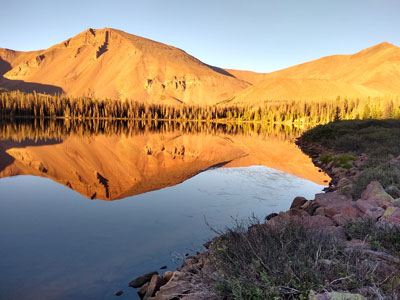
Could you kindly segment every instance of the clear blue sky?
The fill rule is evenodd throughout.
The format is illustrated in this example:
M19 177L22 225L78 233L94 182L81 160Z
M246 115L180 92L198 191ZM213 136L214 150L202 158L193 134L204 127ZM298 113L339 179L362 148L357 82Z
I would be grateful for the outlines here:
M218 0L116 0L112 1L72 0L67 1L51 0L0 0L0 47L22 50L35 50L47 48L79 33L90 27L95 28L112 27L178 47L207 63L226 68L244 69L263 72L268 72L331 54L350 54L383 41L387 41L400 46L400 0Z

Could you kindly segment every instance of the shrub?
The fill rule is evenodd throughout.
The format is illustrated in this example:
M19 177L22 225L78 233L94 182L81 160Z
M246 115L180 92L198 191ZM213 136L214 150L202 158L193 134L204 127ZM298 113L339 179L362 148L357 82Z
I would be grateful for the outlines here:
M233 228L229 229L212 243L210 250L220 276L215 287L220 294L227 299L308 299L311 290L318 292L325 291L340 290L351 291L362 287L375 286L380 292L389 295L393 290L382 283L385 278L392 283L396 281L397 274L386 274L384 270L377 270L375 258L371 257L360 250L344 251L344 246L330 235L319 230L307 229L299 225L287 223L279 230L273 229L269 226L257 224L246 230L247 226L239 224Z

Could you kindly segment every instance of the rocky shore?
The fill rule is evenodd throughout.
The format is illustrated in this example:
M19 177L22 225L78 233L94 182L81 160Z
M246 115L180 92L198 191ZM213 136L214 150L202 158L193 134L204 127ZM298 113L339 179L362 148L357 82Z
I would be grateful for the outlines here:
M264 227L273 228L279 231L281 227L289 222L294 223L315 231L329 233L339 243L345 245L344 251L351 251L355 249L373 258L374 263L379 264L379 269L391 274L399 272L400 258L390 253L375 250L368 241L354 238L348 235L345 228L349 222L356 222L367 218L376 221L377 226L395 226L400 225L400 194L396 187L389 187L386 191L378 181L371 181L359 197L354 197L352 192L355 180L361 171L361 167L368 158L365 153L351 159L351 167L344 168L339 166L332 161L328 162L323 158L329 151L320 145L306 142L299 140L297 145L312 158L315 165L328 174L332 179L324 193L316 194L314 199L310 200L300 197L296 197L288 211L272 214L266 217L265 223L254 225L247 230L250 232ZM129 284L133 287L139 288L139 294L142 299L153 300L190 300L223 299L212 288L220 275L209 247L218 237L205 245L207 250L194 256L187 257L180 268L172 272L168 271L161 275L157 273L149 273L135 279ZM338 291L328 291L321 293L309 293L309 300L350 299L370 299L367 295L372 295L373 291L367 291L365 286L365 291L360 288L358 292ZM400 156L391 158L392 163L400 166ZM370 298L383 299L393 299L382 297L377 293Z

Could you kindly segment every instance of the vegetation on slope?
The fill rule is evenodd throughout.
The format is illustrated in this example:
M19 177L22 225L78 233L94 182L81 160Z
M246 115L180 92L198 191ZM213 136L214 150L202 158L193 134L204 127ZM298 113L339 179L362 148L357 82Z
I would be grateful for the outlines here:
M337 156L342 156L348 154L358 156L362 154L366 154L367 160L360 166L361 172L354 183L353 195L358 198L362 192L371 181L376 180L380 182L390 194L391 189L397 190L400 186L400 164L394 159L400 155L400 120L353 120L349 121L332 122L330 124L318 126L308 131L302 135L301 140L307 142L320 144ZM327 154L323 154L320 158L322 160L326 159ZM392 195L396 198L396 195Z
M400 283L398 277L398 272L390 273L384 268L377 268L378 262L377 258L359 248L347 251L344 243L337 240L333 235L318 229L309 229L293 223L287 223L278 230L274 227L256 224L248 229L248 224L239 224L235 227L227 230L223 235L214 241L211 246L211 252L220 275L215 288L224 299L249 299L253 300L274 299L308 299L313 292L336 291L355 291L367 287L373 287L382 294L390 298L384 299L395 299ZM377 230L375 224L370 221L372 225L368 227L358 224L348 224L348 233L364 239ZM380 227L380 234L387 237L386 243L399 242L400 229L396 227ZM355 227L364 227L363 231L356 234ZM371 299L377 295L370 295Z

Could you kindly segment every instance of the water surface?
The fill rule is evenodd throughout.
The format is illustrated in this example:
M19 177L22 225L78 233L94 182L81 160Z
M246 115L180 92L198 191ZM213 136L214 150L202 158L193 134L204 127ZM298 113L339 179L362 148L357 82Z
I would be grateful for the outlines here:
M136 291L126 286L133 277L165 265L171 270L179 266L184 253L194 254L213 234L205 222L219 229L231 223L233 219L242 219L254 214L263 219L268 213L286 210L295 196L311 197L322 189L326 176L315 169L310 160L286 136L265 134L235 134L220 132L200 132L190 133L175 130L171 132L149 132L131 135L103 133L89 136L73 134L52 138L39 135L21 139L3 139L0 143L0 238L0 299L112 299L116 290L124 290L122 298L137 299Z

